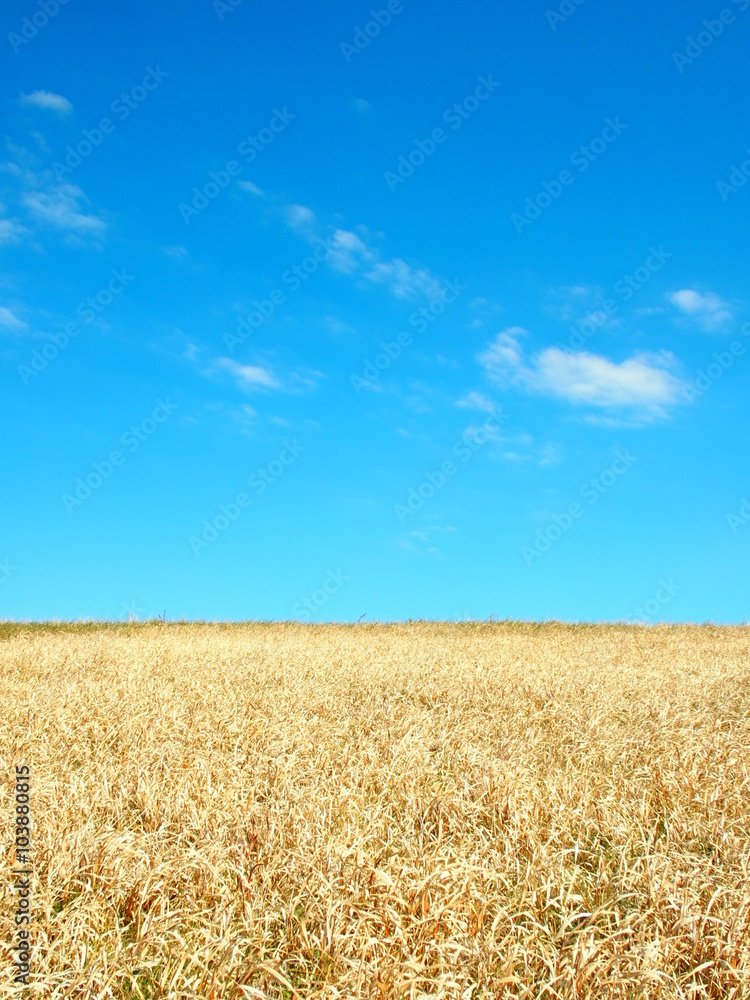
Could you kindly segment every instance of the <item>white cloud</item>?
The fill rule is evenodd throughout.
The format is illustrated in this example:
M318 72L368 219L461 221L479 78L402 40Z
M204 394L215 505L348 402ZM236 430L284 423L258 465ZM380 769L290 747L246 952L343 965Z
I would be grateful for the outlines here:
M286 216L288 224L295 229L309 229L315 221L315 215L313 211L306 206L298 204L293 204L286 207Z
M274 374L268 369L261 366L243 365L230 358L221 357L215 361L215 368L228 372L238 383L242 388L251 389L269 389L280 388L280 383Z
M249 181L241 180L237 182L239 187L258 197L265 197L265 192L260 187Z
M511 386L530 392L561 399L572 404L607 410L626 409L649 417L664 416L667 408L680 402L683 382L672 373L676 359L668 352L640 353L618 364L605 357L586 352L569 352L550 346L526 361L518 338L526 332L519 328L511 328L497 335L493 343L478 358L490 379L503 388Z
M347 273L352 273L374 259L374 254L368 245L357 233L348 230L336 229L331 239L328 259L331 265L337 270Z
M632 407L657 408L677 402L681 382L669 370L673 365L673 357L667 351L660 354L638 354L618 364L604 357L584 352L569 354L557 348L550 348L540 353L532 380L541 390L577 404L586 404L603 408Z
M333 316L325 316L322 321L325 326L331 333L336 335L343 334L350 334L355 332L354 328L350 325Z
M420 555L431 555L442 557L443 553L437 545L437 540L432 536L437 535L449 535L458 533L458 529L450 525L441 525L434 520L419 530L414 530L397 540L396 544L400 547Z
M502 384L507 376L513 375L522 362L522 353L519 343L519 338L526 335L526 331L520 327L511 327L498 334L486 351L478 355L478 360L495 382Z
M717 329L732 320L732 313L727 303L717 294L710 292L703 294L694 290L684 289L673 293L668 296L670 302L685 315L694 319L702 325L707 330Z
M471 391L454 404L458 407L478 410L491 414L495 414L499 408L494 402L486 396L476 391Z
M26 194L22 200L36 218L59 228L90 235L100 235L106 228L105 222L96 216L81 213L78 202L87 200L79 187L68 184L63 184L45 191L34 191Z
M602 300L602 290L592 285L559 285L547 290L550 299L544 306L544 311L550 316L567 323L580 316L582 309L591 312Z
M413 267L400 258L383 261L366 226L360 224L352 230L318 224L316 217L311 209L301 204L284 204L281 209L286 224L317 247L323 241L327 249L326 261L333 269L386 286L399 299L412 299L423 296L433 300L442 296L441 282L426 268Z
M20 101L22 105L33 106L47 110L51 110L63 115L70 115L73 111L73 106L69 100L62 96L49 91L39 90L28 95L20 94Z
M432 275L429 269L421 268L415 269L401 259L397 258L389 262L376 263L366 275L369 280L386 284L396 297L413 299L421 295L434 299L441 297L441 286L439 280Z
M12 220L0 219L0 245L16 243L27 231L23 226Z
M51 170L38 170L38 159L25 148L8 142L8 148L13 158L1 168L18 182L18 188L14 198L25 207L34 222L52 226L66 231L67 243L80 245L86 240L97 242L106 230L107 226L103 219L85 210L88 200L81 188L73 184L55 182ZM12 220L0 220L0 242L14 242L27 231Z
M371 106L370 102L362 98L352 98L351 104L353 108L361 113L364 113L370 110Z
M6 307L0 307L0 328L9 330L13 332L19 332L28 329L28 324L22 320L10 309Z
M173 259L180 260L186 259L189 255L188 250L182 246L161 247L163 253L164 253L169 257Z
M477 296L470 301L469 305L471 310L476 314L474 319L469 324L470 328L475 329L481 328L485 322L490 320L493 313L502 312L502 307L483 296Z

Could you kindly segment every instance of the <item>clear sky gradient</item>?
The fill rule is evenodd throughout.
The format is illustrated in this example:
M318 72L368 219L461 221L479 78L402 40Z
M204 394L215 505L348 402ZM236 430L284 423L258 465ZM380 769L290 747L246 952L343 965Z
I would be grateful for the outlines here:
M661 5L629 0L500 5L411 0L326 6L261 0L166 0L107 6L87 0L9 0L2 9L2 141L0 195L3 513L0 535L0 618L166 618L345 620L472 618L741 622L749 617L750 476L747 457L750 368L750 136L747 76L750 0Z

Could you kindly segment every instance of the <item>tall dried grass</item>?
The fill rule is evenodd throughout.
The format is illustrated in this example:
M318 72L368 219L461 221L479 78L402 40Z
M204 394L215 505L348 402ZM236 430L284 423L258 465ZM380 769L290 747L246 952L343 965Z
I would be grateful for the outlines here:
M159 625L38 630L6 627L0 646L0 751L6 775L19 760L31 764L35 867L32 995L44 997L447 997L736 998L750 995L750 629L417 624L399 626ZM2 859L2 995L20 994L10 968L13 929L8 850ZM0 822L5 844L11 844L12 783L1 783Z

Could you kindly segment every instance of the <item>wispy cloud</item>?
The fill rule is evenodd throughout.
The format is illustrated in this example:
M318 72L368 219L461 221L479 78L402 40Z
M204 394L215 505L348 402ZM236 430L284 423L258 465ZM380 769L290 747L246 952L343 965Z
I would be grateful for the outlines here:
M84 214L79 203L88 201L80 187L69 184L63 184L46 190L33 191L26 193L23 198L23 202L37 220L61 229L84 235L95 236L101 235L106 229L106 223L94 214Z
M366 226L360 224L352 230L319 224L312 210L301 204L288 204L283 206L282 213L286 224L316 245L323 239L328 249L327 263L336 270L387 287L393 295L400 299L415 299L423 296L430 299L438 298L441 294L441 282L426 268L411 265L401 258L383 260L382 256Z
M586 352L567 352L555 347L547 348L527 359L519 341L527 332L517 327L500 332L478 359L490 380L501 388L517 388L528 392L559 399L577 406L585 406L603 410L627 410L643 418L664 417L668 408L680 402L683 383L673 372L675 360L670 352L640 353L619 363L602 356Z
M493 326L495 321L494 315L502 311L502 307L483 296L477 296L470 301L469 305L473 315L473 319L469 322L469 327L475 330L479 330L486 324L491 322Z
M20 103L25 106L34 106L46 110L50 110L62 115L67 116L73 112L73 106L71 102L61 95L49 91L41 90L37 90L28 95L20 94Z
M328 259L332 267L344 273L353 273L374 259L375 255L366 240L353 231L340 229L335 229L330 242L330 250Z
M243 180L239 180L237 186L257 197L265 197L265 192L260 187L249 181Z
M483 394L476 391L471 391L454 403L457 407L476 410L488 413L494 415L500 409L495 402Z
M441 285L438 279L426 268L413 268L402 259L397 258L388 262L376 263L366 276L369 280L387 285L397 298L413 299L423 295L428 298L434 299L439 297L441 293Z
M214 362L214 369L227 372L243 389L277 389L281 387L281 383L270 369L259 365L246 365L229 358L221 357ZM210 375L213 370L209 370Z
M430 555L442 557L443 553L437 544L438 540L434 535L450 535L458 533L458 529L453 526L439 524L437 518L433 517L430 522L421 529L412 531L398 539L395 543L400 547L420 555Z
M293 204L286 207L286 215L288 224L295 229L308 229L315 223L315 215L313 211L306 206L298 204Z
M14 243L29 233L36 237L40 226L64 231L66 242L72 245L88 245L99 246L107 228L106 222L87 207L88 199L81 188L73 184L56 181L51 169L43 169L36 154L24 146L8 141L9 160L0 166L0 170L15 182L15 190L6 187L6 197L14 203L14 214L22 219L23 225L16 219L0 219L0 243Z
M28 329L28 324L22 320L10 309L6 307L0 307L0 329L10 330L12 332L21 332Z
M325 377L324 373L313 369L303 368L280 375L265 364L243 364L227 357L221 357L212 361L209 366L199 369L204 377L214 378L218 375L225 374L232 378L238 387L244 391L255 392L278 391L288 393L304 393L315 389Z
M0 219L0 245L5 244L13 244L18 242L22 236L28 232L26 228L13 220L5 219Z
M523 356L519 341L527 332L523 327L510 327L498 334L488 348L477 357L479 361L493 381L503 386L514 377L521 365Z
M732 320L733 316L728 304L718 295L712 292L703 294L695 290L683 289L668 295L669 300L682 314L691 318L708 330L716 330Z
M180 260L186 259L189 255L188 250L182 246L170 246L161 248L163 253L164 253L169 257L173 259Z

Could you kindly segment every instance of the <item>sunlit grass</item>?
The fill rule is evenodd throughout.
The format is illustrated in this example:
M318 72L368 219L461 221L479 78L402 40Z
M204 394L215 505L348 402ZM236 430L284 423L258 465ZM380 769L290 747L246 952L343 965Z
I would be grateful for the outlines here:
M118 625L0 625L0 751L6 776L19 761L32 765L35 875L32 995L43 997L498 997L742 997L750 994L750 629L706 627L646 628L474 623L347 626L138 624ZM0 993L12 996L11 850L3 855L2 962ZM0 817L4 844L11 845L12 783L3 782Z

